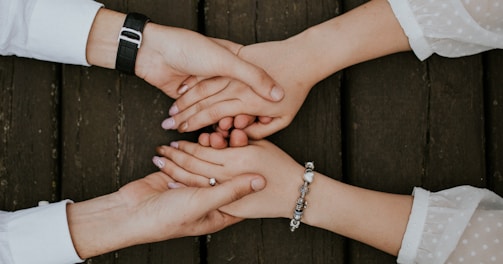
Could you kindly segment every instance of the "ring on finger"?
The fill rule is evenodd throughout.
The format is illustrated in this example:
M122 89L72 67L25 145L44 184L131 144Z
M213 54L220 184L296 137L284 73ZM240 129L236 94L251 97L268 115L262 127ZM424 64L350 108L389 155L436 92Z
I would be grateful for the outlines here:
M216 179L214 178L210 178L209 181L209 185L211 186L215 186L216 184Z

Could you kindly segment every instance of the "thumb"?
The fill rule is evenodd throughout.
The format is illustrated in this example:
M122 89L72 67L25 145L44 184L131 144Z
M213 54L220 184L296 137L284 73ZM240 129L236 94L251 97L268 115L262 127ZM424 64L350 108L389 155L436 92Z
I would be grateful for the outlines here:
M211 209L215 210L225 205L229 204L238 200L247 195L261 190L265 188L266 183L265 178L261 176L256 174L246 174L244 175L237 176L230 180L218 185L214 187L210 187L203 189L207 192L204 193L209 197L205 200L210 203L208 205Z
M283 99L284 95L284 90L262 69L237 57L234 61L234 65L228 67L230 71L228 76L241 81L242 81L253 89L253 91L263 98L267 100L275 102Z

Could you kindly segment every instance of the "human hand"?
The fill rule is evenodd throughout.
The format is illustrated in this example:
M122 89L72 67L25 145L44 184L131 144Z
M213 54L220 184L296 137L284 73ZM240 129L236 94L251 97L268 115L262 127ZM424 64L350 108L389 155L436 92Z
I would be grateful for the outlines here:
M209 186L209 178L215 178L218 185L243 174L258 174L264 176L267 181L267 186L262 191L243 198L236 202L220 209L225 212L239 217L250 218L258 218L291 217L293 205L299 194L299 188L303 182L302 177L304 168L279 148L266 140L251 141L249 145L242 147L221 149L219 150L186 141L173 142L171 146L163 146L158 148L159 157L154 157L154 162L164 172L171 175L177 182L170 185L171 189L186 186Z
M86 258L129 246L188 236L195 236L215 232L242 220L219 210L220 207L240 199L244 196L264 188L265 184L263 177L256 175L242 175L213 188L197 188L169 189L167 184L175 182L172 178L161 172L156 172L126 185L115 193L83 202L68 205L68 219L73 242L78 253L81 258Z
M142 43L138 51L135 67L135 74L152 85L157 87L172 98L177 98L201 80L217 76L224 76L240 80L249 85L259 95L268 100L277 101L282 99L284 92L266 72L260 68L239 58L235 55L242 46L229 41L221 41L217 42L198 33L184 29L165 26L150 22L146 24L143 32ZM118 43L117 39L126 15L105 8L101 8L95 18L90 32L86 49L86 57L89 64L114 69Z
M144 31L144 41L138 52L138 57L135 71L138 76L161 90L172 98L176 98L202 80L218 76L224 76L240 80L249 85L260 96L271 101L280 101L283 96L283 91L265 71L252 64L240 59L232 52L237 52L241 45L228 41L222 45L198 33L184 29L164 26L152 23L148 23Z
M293 52L299 46L292 39L282 41L261 43L243 47L238 56L264 68L283 87L287 87L284 98L281 102L273 104L257 96L250 90L248 86L238 81L225 78L214 78L200 83L177 100L170 110L171 117L163 122L164 129L177 129L181 132L187 132L196 130L219 121L226 117L239 117L229 122L235 127L242 128L247 135L254 139L259 139L272 134L287 126L292 121L310 90L319 79L317 75L310 74L311 70L306 70L304 65L296 62L302 61L301 56L309 56L308 54L292 56ZM259 119L254 118L259 115Z

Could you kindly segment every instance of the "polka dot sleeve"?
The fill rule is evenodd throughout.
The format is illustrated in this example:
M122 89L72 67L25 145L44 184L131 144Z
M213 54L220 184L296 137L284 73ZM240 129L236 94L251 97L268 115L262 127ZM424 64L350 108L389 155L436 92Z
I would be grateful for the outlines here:
M410 46L418 58L423 60L434 53L448 57L457 57L475 54L492 49L503 48L503 0L445 0L441 1L431 0L388 0L395 15L409 39Z
M503 199L489 190L476 188L468 186L462 186L435 193L430 193L420 188L414 189L414 204L397 262L402 263L426 263L430 264L439 263L503 263L503 223Z

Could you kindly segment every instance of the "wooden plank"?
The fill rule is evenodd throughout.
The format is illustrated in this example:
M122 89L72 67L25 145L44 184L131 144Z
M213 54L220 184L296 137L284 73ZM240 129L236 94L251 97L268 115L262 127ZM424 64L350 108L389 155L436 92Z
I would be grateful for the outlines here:
M346 144L344 156L346 178L348 183L365 188L394 193L411 193L413 186L420 185L424 170L423 158L425 147L427 128L426 124L428 99L429 94L424 77L426 70L426 65L418 61L412 53L404 53L389 56L357 65L344 70L343 111L344 125L343 140ZM349 256L348 263L392 263L396 261L395 257L386 254L355 241L350 241L349 246Z
M495 50L485 53L485 67L484 71L485 75L486 95L485 107L487 116L486 115L487 157L487 175L489 183L489 187L501 196L503 196L503 163L501 162L503 159L503 76L500 71L503 67L503 50Z
M57 167L59 151L58 118L57 113L59 97L59 73L60 69L56 64L15 57L0 57L0 192L0 210L15 210L37 206L39 200L59 201L58 171Z
M426 72L426 66L418 61L412 53L406 53L389 56L354 66L344 71L343 108L342 116L344 120L343 138L342 142L346 144L344 148L344 173L348 183L366 188L393 193L410 193L413 186L420 185L424 170L424 155L427 131L426 122L427 118L428 92L427 85L423 77ZM350 241L348 248L349 252L348 263L396 263L396 258L379 251L356 241ZM368 1L364 0L349 0L344 2L344 13Z
M167 112L172 101L160 91L134 76L125 76L111 70L83 67L65 66L63 75L64 81L63 107L64 111L63 127L65 134L63 168L64 185L63 194L79 201L115 191L121 186L157 170L151 163L151 158L155 153L155 147L180 138L194 139L194 134L180 135L174 131L167 132L161 129L160 125L163 119L167 117ZM184 238L155 244L137 246L90 259L94 263L159 263L167 261L174 263L199 263L199 241L193 238ZM157 23L189 28L197 30L197 1L114 1L110 0L103 3L109 8L123 12L132 11L144 13Z
M432 190L438 190L466 184L475 186L486 187L485 164L483 93L483 80L481 55L456 59L450 59L433 56L429 61L429 75L431 90L429 108L429 135L425 178L423 182L424 186Z
M249 220L212 235L208 241L208 263L282 263L286 261L298 263L341 263L344 257L343 251L344 243L342 238L327 231L305 226L293 234L288 230L288 219L263 219L259 220ZM214 0L205 2L206 32L210 36L229 39L241 43L248 44L259 42L284 39L300 32L308 27L334 17L339 9L338 1L277 1L273 2L257 1L234 1ZM336 75L321 83L312 91L298 115L289 127L269 138L301 163L310 160L315 160L317 170L340 179L342 170L340 142L340 86L340 75Z

